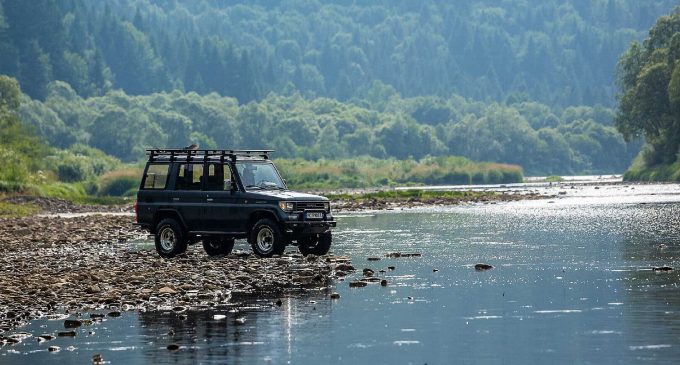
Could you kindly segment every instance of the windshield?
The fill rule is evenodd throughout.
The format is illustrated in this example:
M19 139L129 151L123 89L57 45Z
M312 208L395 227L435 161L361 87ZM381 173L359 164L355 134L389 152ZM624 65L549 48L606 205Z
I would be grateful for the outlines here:
M280 176L272 164L268 162L262 162L240 161L235 164L243 184L246 189L257 189L264 190L268 189L281 190L285 190L284 184Z

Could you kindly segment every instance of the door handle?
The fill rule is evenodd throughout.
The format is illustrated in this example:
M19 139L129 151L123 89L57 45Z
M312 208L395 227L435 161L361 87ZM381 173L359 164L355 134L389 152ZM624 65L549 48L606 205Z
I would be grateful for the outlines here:
M211 202L215 199L211 198L207 198L207 200L206 198L207 202Z

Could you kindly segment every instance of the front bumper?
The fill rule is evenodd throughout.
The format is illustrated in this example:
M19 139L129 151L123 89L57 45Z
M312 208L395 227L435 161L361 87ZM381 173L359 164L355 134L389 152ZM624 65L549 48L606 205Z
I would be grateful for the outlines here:
M336 227L337 223L336 221L286 221L284 224L284 230L285 234L297 236L300 235L317 234L330 232L332 227Z

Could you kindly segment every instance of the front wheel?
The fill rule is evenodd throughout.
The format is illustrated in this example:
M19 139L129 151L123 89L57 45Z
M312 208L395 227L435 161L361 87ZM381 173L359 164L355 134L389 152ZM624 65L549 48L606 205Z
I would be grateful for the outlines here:
M329 231L328 233L326 233L315 235L308 237L299 241L299 246L298 246L300 253L306 256L310 254L319 255L323 255L327 254L330 248L332 240L332 235Z
M261 257L271 257L274 255L279 255L283 253L287 243L276 223L269 219L264 218L258 221L253 227L249 236L249 242L251 245L254 253Z
M203 247L206 253L210 256L227 255L231 253L233 249L235 241L234 238L205 238L203 241Z
M184 232L178 222L173 219L170 218L161 220L157 226L155 237L155 247L160 256L166 258L170 258L185 252L187 248L187 240L185 237Z

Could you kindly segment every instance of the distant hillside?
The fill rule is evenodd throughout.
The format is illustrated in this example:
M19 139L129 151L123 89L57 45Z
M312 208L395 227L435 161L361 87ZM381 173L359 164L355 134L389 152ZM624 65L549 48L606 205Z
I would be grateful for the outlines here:
M437 1L433 0L329 1L260 1L75 0L0 0L0 73L18 78L24 91L33 98L45 99L49 81L60 80L69 83L82 96L98 96L113 88L135 95L178 89L236 97L242 102L264 98L270 91L286 94L298 89L306 97L330 97L342 100L367 98L388 88L406 97L436 95L448 98L452 93L482 101L535 100L553 106L613 104L616 91L613 80L616 59L632 40L641 40L657 17L670 11L678 0L619 0L569 1L547 0L504 1L486 0Z

